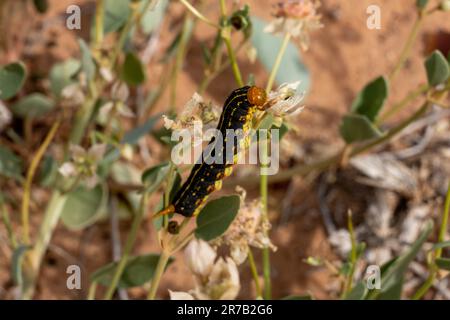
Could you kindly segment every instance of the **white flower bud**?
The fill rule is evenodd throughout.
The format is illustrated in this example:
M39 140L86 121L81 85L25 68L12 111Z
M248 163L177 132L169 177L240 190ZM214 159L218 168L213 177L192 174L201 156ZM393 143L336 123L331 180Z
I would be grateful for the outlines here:
M214 261L217 255L215 251L206 241L194 239L188 245L185 250L185 258L188 266L191 271L197 275L204 276L208 276L212 269Z

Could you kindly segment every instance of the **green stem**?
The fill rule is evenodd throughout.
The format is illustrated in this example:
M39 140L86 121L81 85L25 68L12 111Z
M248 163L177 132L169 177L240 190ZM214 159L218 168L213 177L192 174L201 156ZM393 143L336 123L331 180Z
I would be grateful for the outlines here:
M202 14L192 5L186 0L180 0L181 3L195 16L202 21L215 28L219 29L219 26L207 18Z
M423 23L424 19L427 14L420 10L418 17L415 22L404 47L398 61L389 77L391 83L396 77L405 63L407 59L410 54L411 50L418 35L418 33Z
M95 47L97 50L100 48L103 41L104 33L104 28L103 30L104 22L104 15L105 11L104 0L97 0L96 5L95 26Z
M257 299L262 297L262 293L261 288L259 281L259 277L256 264L254 258L251 248L249 246L248 251L248 260L250 269L254 280L256 293Z
M163 249L159 258L152 281L151 280L151 285L147 298L149 300L154 300L156 296L157 290L164 271L166 267L170 257L170 253L165 249Z
M136 240L139 229L147 208L148 195L145 191L141 199L140 209L135 215L132 224L130 232L128 236L121 259L120 259L115 271L110 285L104 297L105 300L110 300L115 292L117 285L121 277L124 270L132 249Z
M356 239L353 226L352 215L350 211L349 210L348 217L348 228L350 236L351 242L350 265L350 270L348 275L347 276L344 287L341 297L344 298L346 297L348 293L352 290L353 284L353 279L357 260L356 241Z
M421 299L428 291L433 284L438 272L438 268L434 262L436 258L440 258L442 254L442 247L436 250L433 261L429 265L429 274L426 280L423 284L413 296L412 299L417 300ZM445 241L445 236L447 232L450 210L450 183L449 181L446 197L443 214L442 220L440 228L437 242L439 243Z
M438 242L442 242L445 241L445 236L447 232L449 218L450 210L450 181L449 181L444 208L443 216L439 233L438 238ZM442 248L440 248L436 251L436 255L439 259L440 258L442 253Z
M88 295L87 299L90 300L95 300L95 296L97 287L98 284L96 282L92 282L94 283L91 283L89 288Z
M377 121L377 125L385 122L404 108L421 95L428 91L430 89L429 88L428 84L424 84L420 86L415 90L410 93L402 100L396 104L393 105L391 109L388 110L384 113L381 116Z
M186 53L186 48L192 33L193 19L188 15L186 15L183 25L180 41L177 52L172 72L170 81L171 85L170 102L169 101L170 113L175 112L176 102L176 94L178 90L177 83L178 75L182 68Z
M289 43L291 37L290 33L286 33L284 37L280 48L276 57L275 62L270 74L268 82L267 81L266 91L269 92L272 88L275 81L275 78L277 74L283 58L284 54Z
M231 26L222 26L221 34L227 49L228 56L232 67L233 74L238 85L241 87L244 85L239 67L237 62L236 55L232 46L231 41ZM220 0L220 6L222 19L224 22L227 17L227 12L226 7L225 0Z
M2 213L2 219L7 231L8 239L10 243L11 248L14 250L17 246L17 242L14 233L11 223L9 211L7 210L6 206L0 196L0 209Z
M263 266L264 288L264 297L266 300L271 299L271 293L270 256L269 246L262 249L263 261ZM263 219L267 222L269 221L268 212L268 176L262 172L260 175L260 189L261 203L262 213ZM261 170L265 169L267 165L268 149L268 137L264 137L264 141L260 141L261 153ZM268 236L266 229L265 232L265 236Z
M60 121L56 121L53 125L50 130L41 146L39 148L37 152L33 157L32 161L28 170L26 179L24 185L24 193L22 203L22 218L23 236L23 240L25 244L30 244L30 239L29 216L29 206L31 194L31 187L33 178L40 162L43 156L49 145L53 139L60 125Z

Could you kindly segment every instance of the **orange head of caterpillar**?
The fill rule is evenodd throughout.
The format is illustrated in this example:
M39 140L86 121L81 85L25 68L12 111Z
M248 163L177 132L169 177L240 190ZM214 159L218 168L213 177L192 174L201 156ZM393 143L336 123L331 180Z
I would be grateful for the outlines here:
M166 208L160 211L153 215L153 218L158 218L162 216L167 215L174 213L175 213L175 207L171 204Z
M258 110L263 110L263 106L266 104L267 100L267 94L265 90L261 88L255 86L251 86L247 93L247 98L250 103L251 104L257 106Z

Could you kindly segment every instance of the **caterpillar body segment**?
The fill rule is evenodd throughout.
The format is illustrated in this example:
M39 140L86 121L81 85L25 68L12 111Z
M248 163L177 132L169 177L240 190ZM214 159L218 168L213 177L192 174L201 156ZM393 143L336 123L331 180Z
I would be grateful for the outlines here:
M215 147L219 141L216 141L216 137L212 138L204 152L201 159L195 164L188 178L176 194L171 204L166 208L154 215L159 216L172 213L177 213L186 217L190 217L198 214L202 206L206 201L209 194L216 190L220 190L222 186L222 179L232 174L232 165L237 162L239 149L246 145L250 141L244 140L244 135L239 135L227 136L228 130L241 130L246 134L250 129L253 116L257 109L261 109L267 100L266 93L263 89L253 86L247 86L234 90L226 100L219 121L217 128L220 133L221 145L219 142L217 150ZM231 137L232 139L233 154L232 159L227 159L226 152L227 142L229 146ZM210 161L219 158L223 161Z

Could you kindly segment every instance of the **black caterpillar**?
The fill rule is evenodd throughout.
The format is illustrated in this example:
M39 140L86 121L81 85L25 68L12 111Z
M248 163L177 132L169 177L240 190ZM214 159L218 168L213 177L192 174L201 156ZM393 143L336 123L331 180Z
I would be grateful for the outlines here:
M204 161L210 156L216 156L212 150L210 153L206 152L199 163L195 164L188 178L176 194L171 204L155 215L159 216L174 213L180 214L186 217L191 217L198 214L201 205L205 203L207 198L210 193L221 188L223 178L230 175L232 170L232 166L236 161L237 156L232 158L231 163L228 159L219 163ZM261 109L266 102L267 98L265 90L255 86L247 86L234 90L226 100L224 106L217 129L221 132L222 142L222 147L217 156L225 155L227 129L237 130L241 129L245 132L250 127L253 115L257 108ZM236 137L233 143L233 147L234 157L238 153L239 137ZM212 138L207 148L211 150L216 138Z

